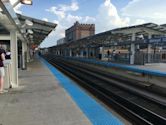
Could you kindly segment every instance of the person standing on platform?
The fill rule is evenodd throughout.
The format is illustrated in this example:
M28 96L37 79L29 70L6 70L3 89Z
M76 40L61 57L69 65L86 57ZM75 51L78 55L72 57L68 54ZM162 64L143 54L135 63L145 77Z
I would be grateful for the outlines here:
M5 59L11 59L11 52L9 50L6 52Z
M4 76L5 74L3 61L5 60L5 50L1 48L0 49L0 94L4 93L6 91L3 90L4 80Z

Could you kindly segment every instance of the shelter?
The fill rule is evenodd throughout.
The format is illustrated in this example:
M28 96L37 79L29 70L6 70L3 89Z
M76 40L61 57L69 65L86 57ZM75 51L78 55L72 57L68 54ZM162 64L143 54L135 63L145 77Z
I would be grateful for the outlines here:
M152 46L154 46L158 44L166 45L166 41L165 37L166 33L166 28L164 25L160 25L153 23L147 23L145 24L137 25L133 26L125 27L114 29L91 36L84 38L68 43L67 43L60 45L55 46L50 48L50 51L55 53L59 55L68 56L73 56L88 57L91 55L96 55L93 57L97 57L100 53L101 60L105 55L105 49L109 50L109 48L118 48L123 47L126 49L127 53L125 56L129 59L128 63L130 64L134 64L135 62L135 56L136 50L140 48L140 46L144 46L147 50L147 62L150 62ZM85 53L87 54L82 54Z
M31 45L39 45L48 35L52 30L54 30L57 25L52 23L43 21L38 19L36 19L18 14L17 15L13 9L13 7L9 1L10 0L1 0L0 3L0 40L4 42L5 41L9 42L10 46L11 56L11 69L12 73L11 74L12 78L11 83L13 87L17 87L18 85L18 42L22 43L21 44L21 52L23 65L23 69L25 66L25 62L29 62L30 58L29 54Z

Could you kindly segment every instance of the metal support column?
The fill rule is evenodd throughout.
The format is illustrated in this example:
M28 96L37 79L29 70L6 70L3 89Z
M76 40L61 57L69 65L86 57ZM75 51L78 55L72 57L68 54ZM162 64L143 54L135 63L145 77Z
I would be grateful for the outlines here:
M104 47L100 47L99 50L99 59L103 60L104 58Z
M26 44L27 54L27 62L30 62L30 49L28 44Z
M26 63L25 56L28 55L24 53L28 53L27 52L26 48L27 50L27 44L24 42L22 42L22 68L21 66L22 70L25 70L26 68Z
M133 42L130 46L130 64L134 64L135 58L135 44ZM133 33L132 36L132 41L135 41L136 37L135 35L137 34Z
M147 49L147 53L148 63L150 63L151 59L151 49L152 45L150 44L148 44ZM148 39L151 39L152 37L152 35L150 33L148 36Z
M135 57L134 59L135 53L135 44L131 44L130 49L131 53L130 51L130 64L134 64L134 61Z
M86 50L86 58L89 58L89 48L84 49Z
M12 87L18 87L18 55L17 40L17 32L15 30L11 30L13 31L10 31L10 39L11 37L10 41L10 45L11 49L10 47L11 53L11 61L12 65L11 63L12 67L11 65L12 75Z
M69 56L72 57L72 50L70 48L69 52Z

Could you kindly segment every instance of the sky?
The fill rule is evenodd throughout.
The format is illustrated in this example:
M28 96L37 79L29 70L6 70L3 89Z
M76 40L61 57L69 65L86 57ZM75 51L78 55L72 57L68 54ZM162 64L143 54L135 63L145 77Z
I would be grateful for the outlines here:
M135 25L140 24L147 23L151 22L159 24L165 24L166 22L166 0L33 0L33 5L29 6L30 5L24 5L18 4L14 9L16 12L24 15L39 19L46 21L51 22L58 24L55 30L49 34L49 36L44 40L40 46L41 47L48 47L56 45L56 41L61 38L65 37L65 29L69 28L70 27L74 24L74 22L78 21L81 23L94 23L96 28L96 33L104 32L105 31L120 27ZM12 4L18 0L10 0Z

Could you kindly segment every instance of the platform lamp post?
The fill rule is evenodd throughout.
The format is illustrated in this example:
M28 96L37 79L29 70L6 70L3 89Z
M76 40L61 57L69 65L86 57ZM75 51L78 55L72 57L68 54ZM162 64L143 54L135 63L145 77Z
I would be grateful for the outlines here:
M28 5L32 5L32 0L20 0L21 3L24 4Z
M16 7L19 3L27 5L32 5L33 1L32 3L32 0L17 0L13 5L13 7Z

